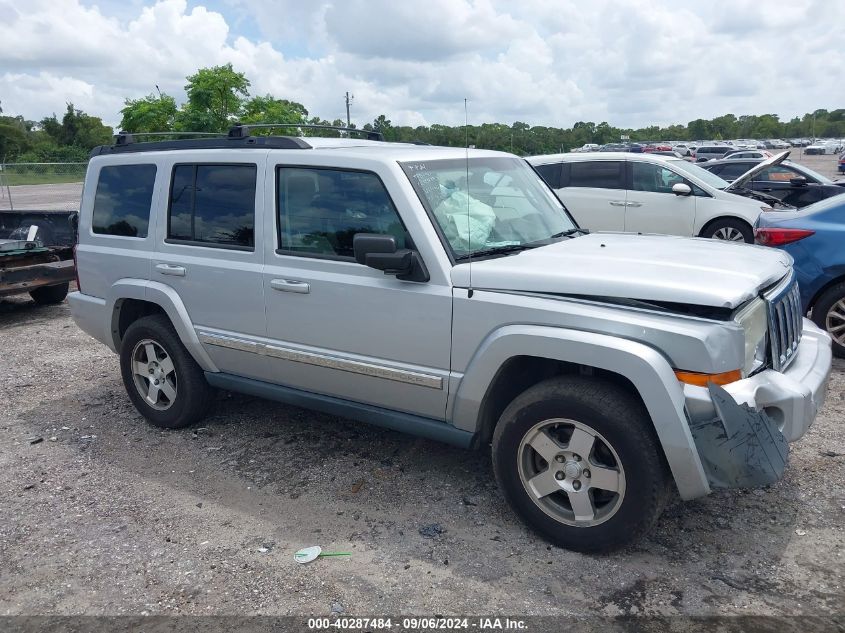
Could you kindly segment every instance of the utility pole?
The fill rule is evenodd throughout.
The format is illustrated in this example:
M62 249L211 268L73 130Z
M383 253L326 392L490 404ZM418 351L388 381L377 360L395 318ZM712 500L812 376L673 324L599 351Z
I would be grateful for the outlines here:
M354 95L352 95L347 91L345 94L345 98L347 118L347 127L351 127L350 108L351 101L354 99Z

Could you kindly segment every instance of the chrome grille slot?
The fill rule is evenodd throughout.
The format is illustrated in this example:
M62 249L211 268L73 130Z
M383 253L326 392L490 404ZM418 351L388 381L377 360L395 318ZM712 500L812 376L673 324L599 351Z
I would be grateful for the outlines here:
M797 281L791 276L789 281L779 286L767 296L769 321L769 335L771 347L771 358L773 370L780 371L786 368L794 357L801 339L803 316Z

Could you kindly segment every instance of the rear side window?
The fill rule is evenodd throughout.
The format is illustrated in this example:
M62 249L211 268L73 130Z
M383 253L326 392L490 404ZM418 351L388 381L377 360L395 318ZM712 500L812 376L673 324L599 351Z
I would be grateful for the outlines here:
M128 237L145 238L148 233L149 219L157 167L153 164L104 166L100 171L97 185L92 218L93 233Z
M170 240L189 242L198 245L250 248L254 248L256 166L249 164L183 164L174 166L171 188L168 221L168 236Z
M572 187L618 189L624 189L623 161L575 161L571 163L569 182L568 186Z
M535 168L538 173L552 189L556 189L561 188L561 163L554 163L556 164L537 165Z
M375 173L321 168L278 168L278 210L279 250L300 254L309 254L332 258L354 258L353 238L356 233L373 233L394 235L398 248L408 248L410 240L392 201L381 180Z

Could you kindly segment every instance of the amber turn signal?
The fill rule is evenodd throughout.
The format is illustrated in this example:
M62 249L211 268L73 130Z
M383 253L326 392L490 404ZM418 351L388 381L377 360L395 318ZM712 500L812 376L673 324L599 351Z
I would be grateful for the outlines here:
M683 371L675 370L674 372L678 380L683 383L705 387L711 382L717 385L725 385L742 379L741 371L737 369L727 372L713 374Z

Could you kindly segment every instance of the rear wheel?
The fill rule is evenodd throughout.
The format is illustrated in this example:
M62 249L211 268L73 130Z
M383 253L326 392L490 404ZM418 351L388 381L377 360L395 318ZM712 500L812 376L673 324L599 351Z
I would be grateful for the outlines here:
M813 306L812 319L818 326L826 331L833 339L832 348L835 355L841 358L845 358L845 282L832 286L821 295Z
M129 326L123 338L120 355L121 374L128 395L139 412L150 422L156 426L172 429L181 428L199 421L207 412L212 400L213 390L206 381L202 370L181 342L170 321L164 315L154 315L138 319Z
M754 237L752 227L741 220L730 218L723 218L713 222L702 231L701 237L729 241L750 243L754 243Z
M61 303L66 297L69 289L69 283L65 283L49 286L43 286L35 289L29 292L30 296L37 304L46 305Z
M647 532L657 519L667 500L669 480L660 449L649 418L639 401L615 385L581 377L560 377L545 381L528 389L515 399L502 414L493 436L493 466L499 484L512 507L526 523L552 542L569 549L585 552L609 551L627 545Z

